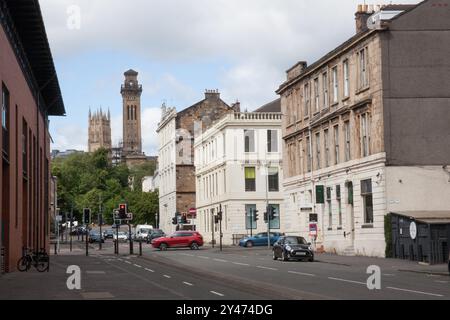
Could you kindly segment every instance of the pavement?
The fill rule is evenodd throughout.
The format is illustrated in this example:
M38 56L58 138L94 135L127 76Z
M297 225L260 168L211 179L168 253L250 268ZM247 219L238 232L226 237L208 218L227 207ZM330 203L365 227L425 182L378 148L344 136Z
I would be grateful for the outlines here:
M111 240L103 245L103 250L98 251L98 244L89 245L89 256L85 257L85 245L75 241L71 252L67 245L63 245L58 255L51 255L50 273L42 273L32 270L27 273L13 273L0 276L0 299L28 299L51 300L55 299L88 300L118 299L147 300L327 300L343 299L347 300L425 300L450 300L450 279L446 265L438 265L428 266L405 260L339 256L330 254L317 254L315 262L291 262L273 261L270 249L256 247L252 248L224 247L223 252L215 248L203 248L194 251L189 249L170 249L163 253L143 243L143 256L129 255L129 245L125 243L120 244L119 255L114 255ZM69 276L66 269L72 265L80 266L81 272L81 290L69 290L66 283ZM368 290L367 281L370 275L367 271L368 266L378 266L381 271L381 290ZM139 254L139 247L135 243L134 253Z

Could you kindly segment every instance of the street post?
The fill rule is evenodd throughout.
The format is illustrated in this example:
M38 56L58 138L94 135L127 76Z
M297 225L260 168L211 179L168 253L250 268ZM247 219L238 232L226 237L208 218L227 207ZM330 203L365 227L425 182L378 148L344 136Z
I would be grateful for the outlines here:
M222 221L223 217L222 206L220 203L218 215L219 219L219 223L220 237L220 250L221 252L223 248L222 247L222 240L223 236L222 229Z
M70 236L69 234L70 238L70 252L72 252L72 232L73 216L73 205L72 207L70 217L70 230L69 228Z
M130 221L126 221L128 222L129 232L129 240L130 244L129 242L130 248L130 255L133 255L133 241L132 236L131 225Z
M98 215L99 229L100 227L99 231L100 235L99 248L100 252L102 249L102 241L103 237L102 232L102 226L103 222L102 215L102 198L100 193L99 198L100 198L99 207L99 213Z
M253 231L252 233L253 229L253 208L250 208L250 237L254 236L253 235Z

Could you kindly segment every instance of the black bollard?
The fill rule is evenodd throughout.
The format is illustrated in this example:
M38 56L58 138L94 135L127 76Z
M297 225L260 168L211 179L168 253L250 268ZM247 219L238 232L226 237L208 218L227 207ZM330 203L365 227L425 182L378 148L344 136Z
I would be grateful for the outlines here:
M142 240L140 240L139 243L139 255L142 256Z

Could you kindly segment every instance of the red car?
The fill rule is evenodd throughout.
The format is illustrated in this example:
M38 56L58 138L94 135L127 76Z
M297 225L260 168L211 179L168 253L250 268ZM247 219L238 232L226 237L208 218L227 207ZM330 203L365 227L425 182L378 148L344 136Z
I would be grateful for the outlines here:
M158 238L151 241L152 246L161 250L164 251L168 248L189 247L193 250L198 250L203 244L203 238L199 232L191 231L177 231L170 236Z

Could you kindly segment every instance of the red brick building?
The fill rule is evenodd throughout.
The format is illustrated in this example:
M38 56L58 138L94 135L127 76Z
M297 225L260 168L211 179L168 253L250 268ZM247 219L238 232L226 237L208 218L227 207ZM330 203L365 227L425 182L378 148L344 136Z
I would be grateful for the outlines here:
M0 119L3 127L0 133L0 144L2 159L2 168L0 172L0 232L0 245L2 249L2 271L8 272L15 271L17 262L21 256L23 247L36 249L45 248L49 249L50 175L50 153L49 116L65 116L65 110L38 0L0 0L0 62L1 108Z

